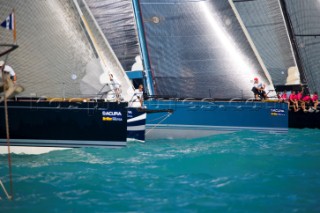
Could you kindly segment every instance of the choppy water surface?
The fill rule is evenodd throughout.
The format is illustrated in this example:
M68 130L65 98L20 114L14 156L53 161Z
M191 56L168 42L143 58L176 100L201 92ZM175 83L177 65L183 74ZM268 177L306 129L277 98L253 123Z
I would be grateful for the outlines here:
M127 148L114 150L104 149L76 149L57 151L40 155L12 155L14 190L14 201L6 200L1 190L0 212L158 212L320 212L320 130L308 130L290 130L288 134L274 134L256 133L248 131L189 140L170 140L150 141L146 143L130 143ZM3 154L0 158L1 165L0 169L2 182L9 188L7 161L7 156Z

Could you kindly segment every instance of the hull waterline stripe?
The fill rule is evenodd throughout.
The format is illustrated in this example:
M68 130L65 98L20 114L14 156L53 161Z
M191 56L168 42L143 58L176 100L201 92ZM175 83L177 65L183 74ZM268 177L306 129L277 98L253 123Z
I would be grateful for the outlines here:
M179 129L186 130L190 129L195 130L245 130L264 131L282 131L287 132L288 130L288 128L281 128L261 127L244 127L224 126L216 126L196 125L173 125L163 124L159 125L155 124L147 124L146 127L148 129L154 128L159 129Z
M86 147L95 146L126 146L126 141L82 141L62 140L46 140L26 139L11 139L12 145L15 146L27 145L40 146L49 146L60 147L58 146L65 147L69 146L72 147L79 147L88 146ZM5 139L0 139L0 145L5 145Z
M143 131L147 128L146 127L145 125L142 125L138 126L128 126L127 129L129 131Z

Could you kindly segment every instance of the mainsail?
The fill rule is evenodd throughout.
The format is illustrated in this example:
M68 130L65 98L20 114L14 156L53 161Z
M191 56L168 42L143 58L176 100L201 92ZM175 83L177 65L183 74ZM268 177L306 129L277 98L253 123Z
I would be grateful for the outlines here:
M120 64L106 40L99 33L99 29L95 26L94 21L90 16L90 12L84 4L81 4L81 9L98 43L103 51L99 54L90 37L89 32L80 16L76 6L76 1L68 0L54 0L42 1L26 0L22 1L16 0L8 1L4 0L0 0L0 20L4 20L14 7L16 11L17 27L17 41L19 45L18 50L11 54L8 62L15 70L17 74L19 83L24 86L25 90L23 96L75 97L100 97L98 93L106 83L110 83L108 73L105 71L111 72L121 85L123 98L128 101L131 97L133 93L133 89ZM10 40L11 35L4 29L0 29L0 36L1 40Z
M79 83L85 72L85 68L88 63L95 58L93 52L85 35L82 30L77 17L70 1L36 1L28 0L24 1L14 0L11 1L1 0L0 15L1 21L14 7L16 12L17 40L19 47L16 51L11 54L7 63L12 66L17 74L19 84L25 86L25 91L22 95L61 97L80 96ZM10 33L5 30L0 29L1 41L10 41L12 36Z
M251 91L252 85L251 81L254 77L258 77L273 89L272 82L268 79L262 66L259 62L256 55L252 49L228 1L152 0L140 0L140 4L145 33L155 87L156 94L170 97L189 98L252 98L253 96Z

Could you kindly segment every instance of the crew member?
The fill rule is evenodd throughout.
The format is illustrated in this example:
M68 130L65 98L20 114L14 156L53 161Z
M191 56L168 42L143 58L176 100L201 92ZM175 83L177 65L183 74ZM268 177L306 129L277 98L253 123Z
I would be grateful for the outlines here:
M116 80L110 72L109 77L111 89L114 92L116 99L118 102L121 101L121 90L120 88L121 86Z
M5 96L7 98L11 95L12 95L15 90L15 87L17 78L15 72L11 66L7 65L6 66L4 61L0 61L0 68L2 75L2 80L0 83L0 90L1 92L5 91ZM3 97L1 97L0 101L1 101L5 98Z
M135 89L134 94L131 101L130 102L130 106L133 107L143 107L143 86L141 83L138 88L139 89Z
M252 90L252 91L254 94L256 100L258 100L260 96L261 99L267 99L267 95L264 89L265 89L265 85L261 83L259 83L259 80L256 76L254 79L254 84Z

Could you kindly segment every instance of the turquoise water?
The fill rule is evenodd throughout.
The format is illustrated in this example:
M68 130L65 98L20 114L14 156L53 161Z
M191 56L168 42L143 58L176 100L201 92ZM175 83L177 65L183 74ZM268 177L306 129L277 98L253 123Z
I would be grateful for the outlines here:
M114 150L100 149L76 149L57 151L40 155L12 155L13 164L14 200L10 201L5 199L1 190L0 212L181 212L320 212L320 130L301 130L295 129L286 134L272 134L256 133L248 131L189 140L168 140L152 141L145 143L130 143L127 148ZM3 154L0 158L1 168L1 179L9 186L8 177L7 156Z

